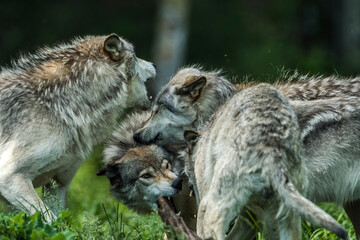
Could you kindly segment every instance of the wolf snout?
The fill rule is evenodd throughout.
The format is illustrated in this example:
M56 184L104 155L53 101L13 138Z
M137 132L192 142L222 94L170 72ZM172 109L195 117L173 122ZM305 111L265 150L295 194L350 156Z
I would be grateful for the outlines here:
M180 191L182 190L182 181L184 181L180 178L176 178L171 184L172 187Z

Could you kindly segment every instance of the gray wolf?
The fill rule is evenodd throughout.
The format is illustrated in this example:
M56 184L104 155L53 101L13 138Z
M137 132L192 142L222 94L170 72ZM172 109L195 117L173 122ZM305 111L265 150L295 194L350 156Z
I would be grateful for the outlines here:
M75 39L69 43L43 48L33 55L22 56L8 68L3 69L0 75L0 193L8 202L29 213L33 213L38 210L44 213L44 217L49 221L54 218L57 210L53 209L41 200L33 188L43 186L45 190L60 201L61 208L66 206L67 191L71 181L82 162L88 157L94 147L103 141L110 134L116 124L116 118L128 107L148 108L149 104L144 83L149 79L154 77L156 72L153 64L136 57L132 44L115 34L107 36L91 36ZM53 178L58 188L51 188L48 182Z
M240 84L234 85L221 75L219 71L207 72L200 68L190 67L179 70L166 86L165 85L156 98L152 108L153 114L144 126L135 133L134 138L139 142L146 143L155 142L161 145L171 142L177 143L184 141L182 132L187 129L200 130L215 111L238 91L256 85L257 83ZM289 76L281 76L283 84L280 82L273 85L290 100L300 100L307 101L321 99L328 99L333 97L348 96L360 97L360 78L349 79L345 79L337 77L316 77L302 76L296 73Z
M134 134L135 141L146 143L155 142L160 145L171 143L175 143L184 142L183 133L186 129L192 129L197 130L206 123L214 112L238 91L237 89L217 72L206 72L196 68L184 68L178 72L164 88L160 92L157 96L152 108L153 113L145 125Z
M147 120L151 114L150 112L137 112L128 116L116 129L111 136L105 143L103 153L103 159L106 166L98 171L97 175L101 176L105 175L110 181L112 194L133 209L141 213L147 213L156 208L156 201L162 196L173 196L172 200L175 208L183 218L187 225L194 231L196 227L196 219L195 217L197 208L194 196L190 197L190 190L187 183L187 178L182 174L184 166L182 159L178 157L178 152L187 146L183 145L169 144L163 147L155 144L139 144L133 140L133 135ZM144 174L153 169L151 176ZM181 186L181 179L184 180Z
M154 144L146 145L142 145L135 142L132 137L134 133L150 116L150 112L143 112L130 115L126 120L122 121L120 125L114 132L110 138L106 141L103 152L105 167L98 171L97 176L105 175L110 181L112 194L128 206L141 213L147 213L156 208L156 202L161 197L171 197L179 193L182 188L181 168L182 170L181 161L176 160L176 154L163 147Z
M344 207L358 235L360 234L360 180L359 176L360 164L357 158L360 154L359 145L360 136L358 131L359 127L359 106L358 99L360 95L360 78L346 79L338 77L327 77L291 76L285 78L290 80L284 84L278 83L274 85L282 94L290 100L298 115L302 134L305 161L308 171L309 188L307 194L307 198L316 203L323 202L334 202ZM170 142L184 142L183 129L201 130L214 112L236 93L256 84L241 84L234 86L216 72L208 72L195 68L186 68L179 71L163 89L156 98L152 108L153 114L142 128L134 134L134 138L140 142L154 142L161 145Z
M214 114L202 132L199 141L188 152L186 163L194 165L194 175L188 173L193 183L197 198L200 202L198 211L197 228L198 235L203 238L225 239L225 235L230 223L245 206L249 206L264 223L268 239L301 239L301 217L327 229L333 232L343 239L347 239L347 233L338 223L325 212L303 196L306 192L307 184L306 167L302 159L302 149L301 133L297 117L293 108L287 99L278 91L269 84L260 84L244 90L235 95ZM185 132L185 138L191 142L196 141L193 134Z

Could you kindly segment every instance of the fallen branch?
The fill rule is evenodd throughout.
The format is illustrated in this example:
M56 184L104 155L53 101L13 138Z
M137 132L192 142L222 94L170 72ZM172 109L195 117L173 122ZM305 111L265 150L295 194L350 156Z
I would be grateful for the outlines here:
M173 209L165 198L161 197L158 201L158 213L160 216L163 222L164 222L168 225L172 226L175 229L183 234L187 240L201 240L201 239L195 232L188 228L181 216L177 216Z

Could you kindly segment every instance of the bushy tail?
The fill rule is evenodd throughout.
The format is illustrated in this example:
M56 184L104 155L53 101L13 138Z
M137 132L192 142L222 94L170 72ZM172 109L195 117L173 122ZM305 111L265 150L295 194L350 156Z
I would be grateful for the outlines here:
M313 223L318 226L322 227L329 230L334 233L339 237L347 240L348 238L347 232L345 230L341 225L328 214L316 205L306 198L300 194L292 183L287 174L285 170L280 168L281 169L277 169L277 172L273 180L273 188L278 191L279 196L283 201L285 206L292 210L303 218Z

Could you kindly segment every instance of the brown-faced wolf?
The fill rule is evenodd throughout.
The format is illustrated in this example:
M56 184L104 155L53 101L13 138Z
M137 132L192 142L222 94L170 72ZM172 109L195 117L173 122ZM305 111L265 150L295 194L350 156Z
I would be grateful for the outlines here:
M180 192L182 185L182 179L180 178L182 166L181 161L176 161L176 155L162 147L154 144L146 145L142 145L135 142L132 137L135 131L141 127L150 116L150 112L134 113L121 123L121 124L107 141L104 147L104 161L106 166L97 173L98 176L105 175L110 180L112 194L119 199L125 204L142 213L149 212L156 207L156 202L160 196L170 197L175 195Z
M258 218L263 220L268 239L301 239L301 220L300 216L307 220L332 231L343 239L347 239L347 233L333 218L302 195L306 193L307 183L306 167L302 159L302 152L301 134L296 114L289 102L282 94L270 85L265 83L246 89L235 95L227 102L213 115L204 129L198 142L188 152L185 163L189 164L194 166L194 174L188 174L194 184L194 189L200 202L197 223L197 231L200 237L206 238L225 239L225 235L230 223L241 211L246 206L250 207L256 214ZM195 141L193 135L185 132L185 138Z
M42 201L36 193L34 187L45 185L52 179L57 183L58 188L48 190L59 199L61 205L65 206L68 187L82 161L88 157L94 147L105 139L111 132L116 122L117 116L127 107L149 107L145 85L146 80L155 76L155 69L152 63L137 58L132 45L115 34L108 36L77 38L69 43L41 49L36 54L23 56L9 68L3 69L0 75L0 191L2 196L12 204L30 213L38 210L43 212L47 220L51 220L55 216Z
M296 77L301 81L274 85L284 96L290 99L297 112L302 132L302 137L305 151L304 158L309 172L308 177L310 183L307 196L312 202L335 202L345 207L349 217L354 225L357 235L360 235L360 180L359 176L360 166L358 159L360 155L360 132L355 130L360 128L360 106L359 102L360 90L360 78L344 79L337 77L324 78L320 77L314 78L306 77ZM179 71L162 90L157 97L153 105L153 114L144 126L133 137L139 142L155 142L159 144L165 144L169 142L180 142L184 141L182 133L183 129L201 130L212 114L239 90L245 89L253 84L240 84L235 87L215 72L207 72L194 68L186 68Z

